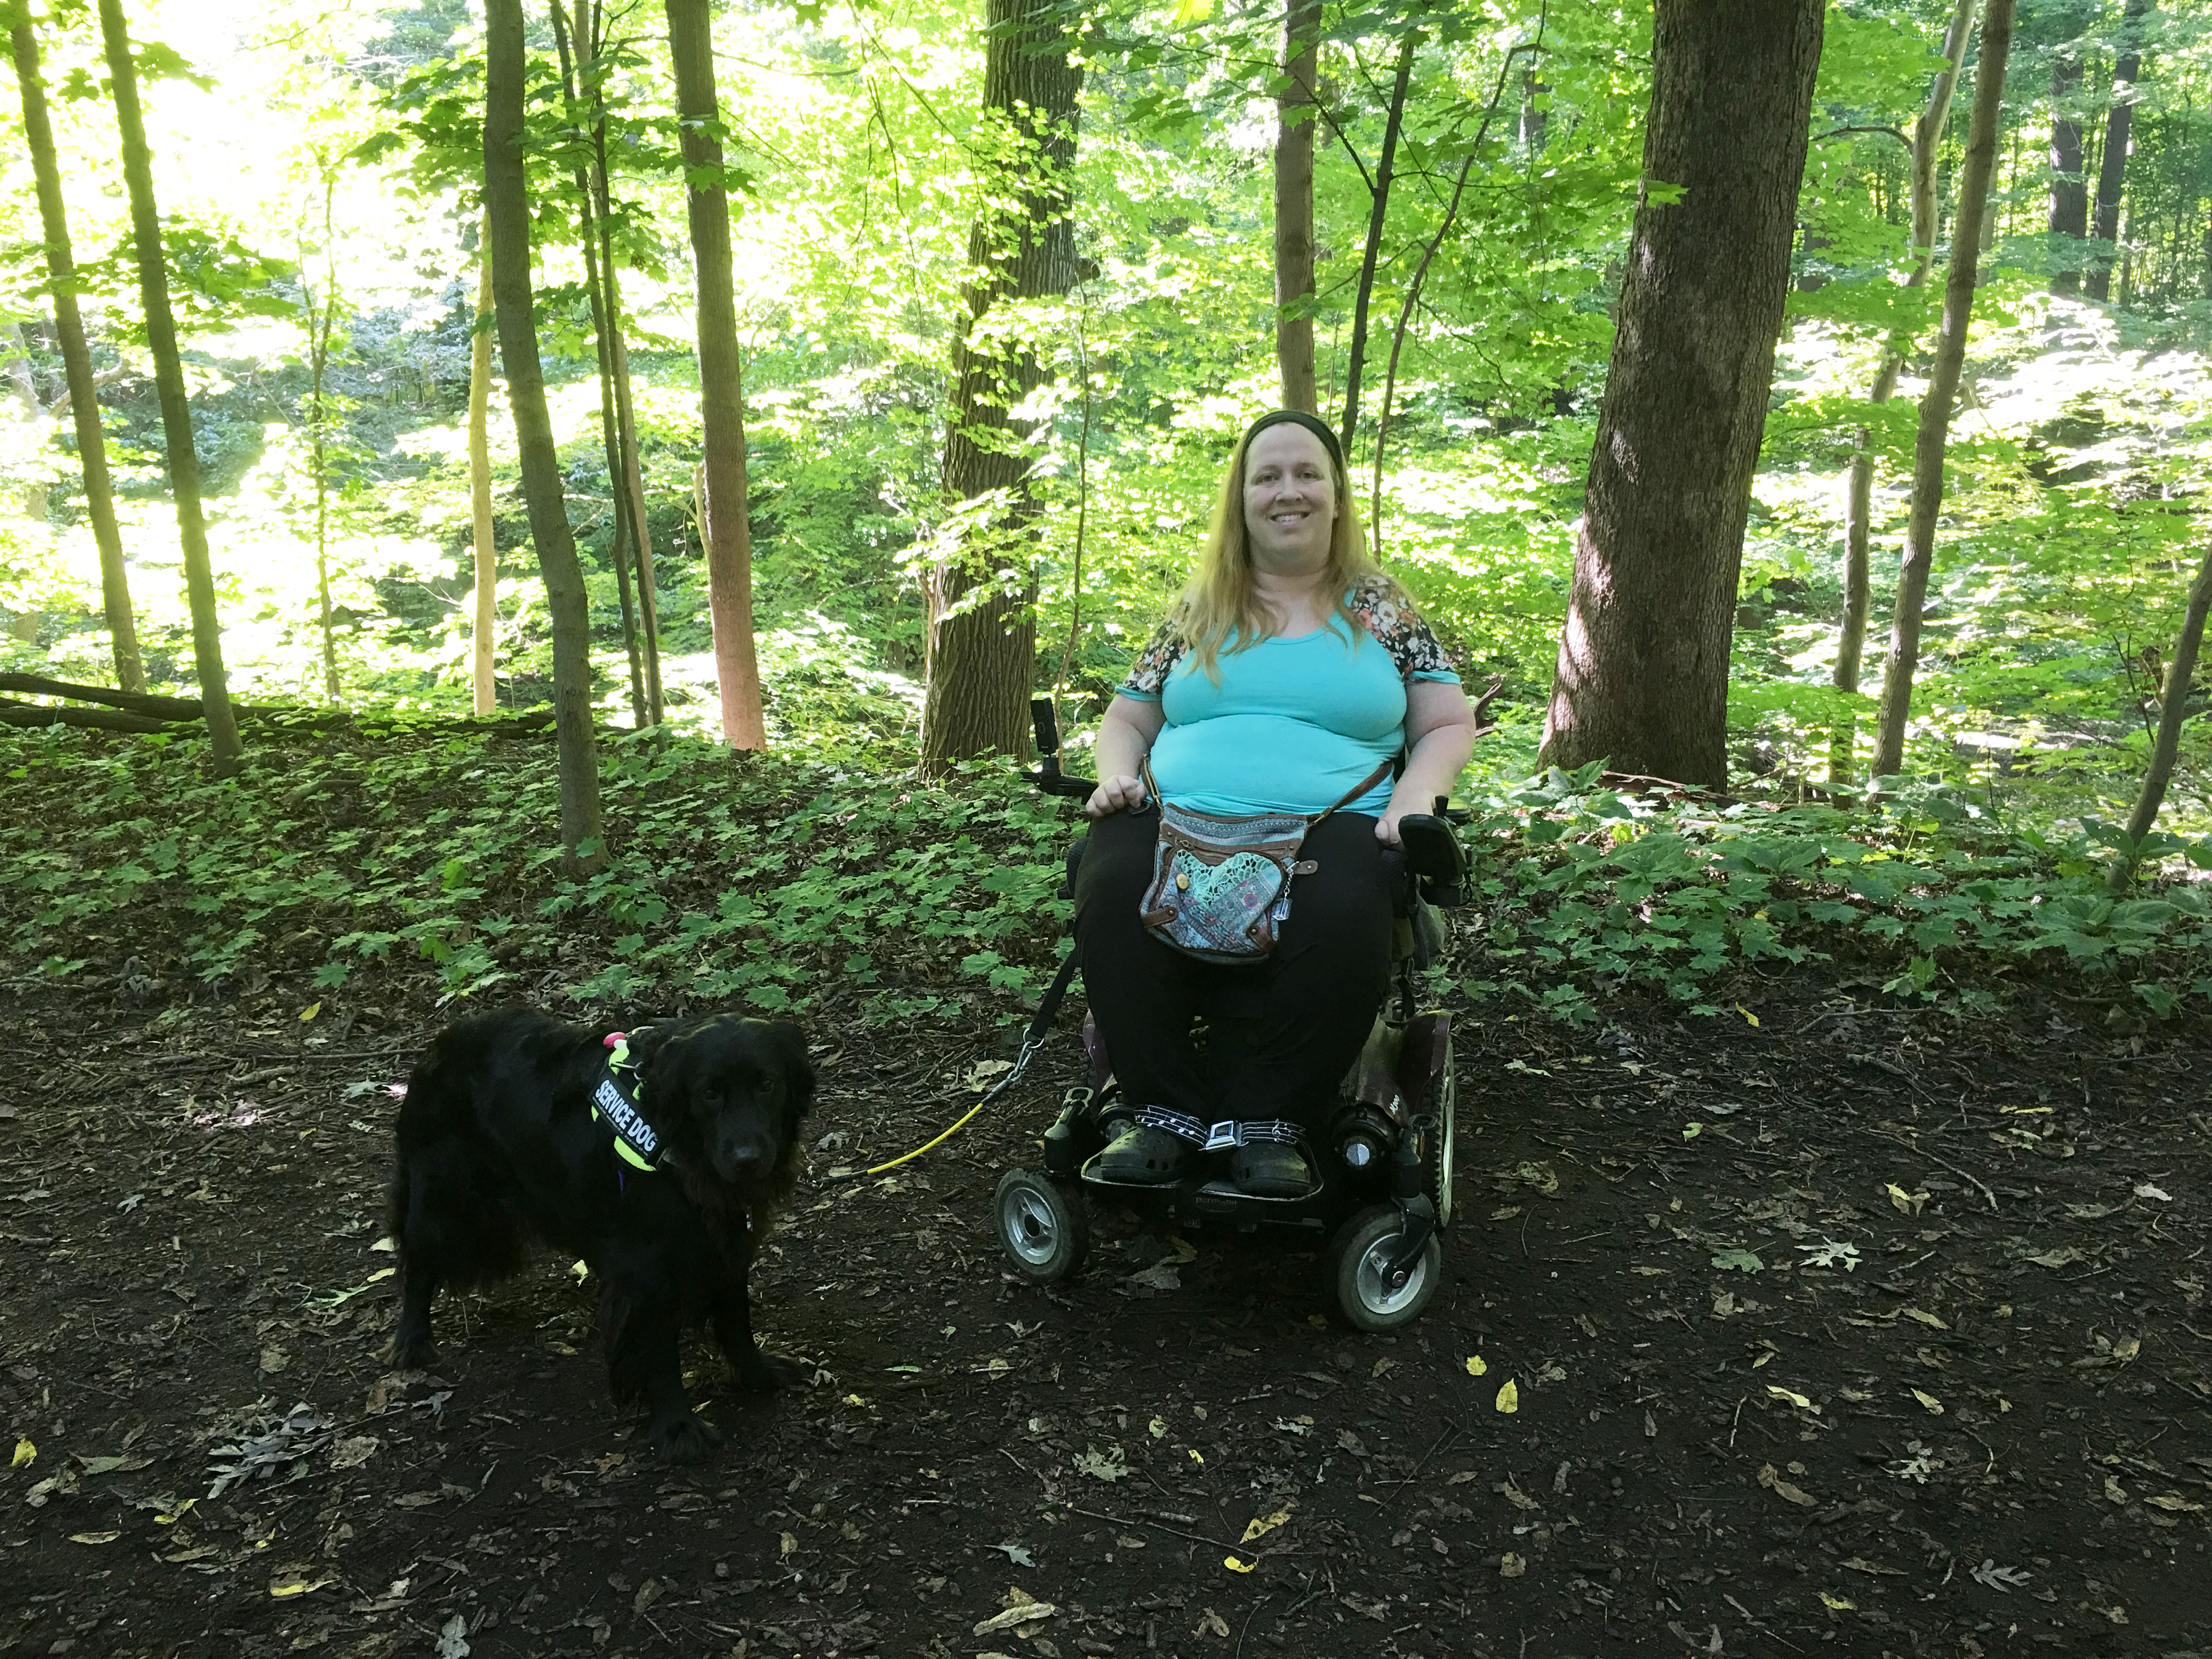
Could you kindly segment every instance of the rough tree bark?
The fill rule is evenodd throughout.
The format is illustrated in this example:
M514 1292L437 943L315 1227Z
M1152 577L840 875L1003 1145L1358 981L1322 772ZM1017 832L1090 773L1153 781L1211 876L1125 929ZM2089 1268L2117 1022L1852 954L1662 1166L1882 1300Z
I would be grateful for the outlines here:
M1956 0L1942 47L1943 58L1913 134L1911 168L1911 240L1913 258L1904 285L1910 289L1924 287L1932 270L1938 225L1936 175L1938 155L1971 29L1973 0ZM1845 503L1844 603L1832 682L1837 690L1854 697L1859 691L1864 641L1870 611L1871 581L1869 545L1872 483L1875 460L1871 431L1863 426L1856 430ZM1886 404L1893 394L1911 337L1910 329L1893 329L1867 401L1872 405ZM1847 706L1831 736L1831 781L1846 784L1851 776L1856 714Z
M1745 528L1785 297L1823 21L1823 0L1659 0L1654 25L1655 76L1644 156L1645 188L1634 222L1541 756L1565 768L1606 757L1616 771L1717 787L1724 783L1728 666Z
M2141 70L2142 24L2150 9L2149 0L2125 0L2099 172L2091 233L2097 243L2086 277L2086 289L2096 301L2108 302L2119 223L2119 211L2136 94L2135 85Z
M146 684L106 459L94 377L76 295L76 270L36 42L26 8L19 4L9 8L9 22L27 147L32 161L58 334L82 471L87 514L100 556L103 603L118 687L126 691L144 691Z
M242 750L231 704L222 652L221 626L201 500L199 471L190 410L168 293L164 250L131 51L119 0L98 0L103 44L112 86L149 349L153 358L172 495L178 524L191 623L196 674L205 708L213 769L219 776L234 774L240 765Z
M1077 278L1071 210L1080 63L1070 60L1069 11L1060 0L987 0L983 108L1005 147L996 179L974 222L952 356L953 397L941 471L945 495L961 524L949 554L928 573L929 637L921 759L926 770L989 752L1023 754L1032 738L1028 703L1035 676L1034 574L1030 567L1037 507L1027 483L1031 425L1010 413L1042 382L1047 370L1030 345L998 333L981 340L979 325L1002 303L1067 294Z
M547 406L533 318L529 208L522 148L526 69L524 23L520 0L487 0L486 13L485 202L495 309L501 360L517 434L522 484L532 536L546 592L553 647L556 726L564 863L572 874L597 869L605 863L592 700L587 598L565 507L563 483Z
M1347 347L1345 408L1340 428L1340 439L1347 457L1352 452L1359 410L1369 307L1385 228L1395 157L1413 60L1419 41L1419 29L1409 28L1402 39L1370 199L1370 215L1355 294L1354 311Z
M1874 771L1875 777L1895 775L1901 769L1923 607L1932 565L1933 539L1942 495L1948 434L1960 375L1976 283L1978 252L1994 163L2005 72L2012 39L2014 0L1987 0L1983 17L1973 106L1956 199L1943 311L1927 391L1919 406L1913 489L1885 667Z
M1278 131L1273 158L1276 339L1283 407L1318 414L1312 309L1316 291L1313 188L1321 0L1285 0L1282 39L1283 88L1277 100Z
M2077 294L2081 286L2083 240L2087 233L2087 211L2081 125L2070 109L2082 77L2082 65L2071 41L2061 42L2052 59L2051 92L2052 112L2048 159L2051 173L2048 201L2047 228L2049 233L2050 291L2054 294Z
M495 711L495 656L497 570L488 432L494 301L488 217L479 239L479 275L471 343L467 439L470 474L475 587L471 649L473 710L480 717Z
M2191 687L2208 615L2212 610L2212 550L2206 551L2188 596L2183 624L2164 685L2161 699L2161 717L2147 774L2126 830L2130 847L2138 846L2154 826L2174 767ZM2124 890L2135 869L2136 856L2124 851L2114 860L2107 873L2107 889L2115 893Z
M724 740L735 749L763 750L766 744L751 612L746 450L743 418L742 366L736 321L728 208L725 185L708 0L665 0L687 179L687 211L694 256L704 458L701 503Z

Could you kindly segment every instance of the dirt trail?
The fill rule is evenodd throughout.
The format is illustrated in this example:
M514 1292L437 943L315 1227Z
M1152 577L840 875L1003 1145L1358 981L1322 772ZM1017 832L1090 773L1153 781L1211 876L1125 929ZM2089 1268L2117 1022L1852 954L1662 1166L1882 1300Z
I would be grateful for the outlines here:
M2201 1039L2119 1038L2050 1004L2003 1023L1960 1024L1807 975L1717 1021L1623 1006L1595 1031L1462 1018L1461 1222L1447 1242L1448 1282L1422 1322L1395 1339L1358 1338L1322 1322L1316 1257L1260 1237L1149 1235L1108 1213L1088 1273L1050 1292L1012 1279L988 1231L988 1194L1078 1067L1063 1030L1009 1112L899 1176L854 1191L805 1184L755 1281L765 1339L812 1364L814 1384L767 1401L732 1395L701 1350L699 1388L730 1443L703 1469L659 1465L606 1401L588 1291L558 1262L444 1314L436 1376L386 1379L373 1358L393 1312L379 1237L391 1083L434 1022L401 999L304 1026L291 1005L189 1008L27 991L0 1019L15 1065L0 1096L0 1443L36 1447L0 1484L0 1653L37 1655L918 1656L1578 1655L1582 1654L2212 1655L2212 1316L2203 1311L2211 1058ZM854 1030L824 1065L817 1168L926 1139L979 1050L951 1031ZM1054 1609L975 1634L1018 1594Z

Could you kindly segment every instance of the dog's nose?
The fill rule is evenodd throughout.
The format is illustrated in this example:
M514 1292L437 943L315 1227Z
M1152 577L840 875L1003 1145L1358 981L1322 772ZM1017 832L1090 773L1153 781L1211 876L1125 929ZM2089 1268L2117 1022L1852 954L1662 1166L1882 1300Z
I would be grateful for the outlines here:
M767 1166L769 1161L769 1149L757 1139L740 1141L726 1141L720 1149L719 1161L730 1176L737 1177L752 1175Z

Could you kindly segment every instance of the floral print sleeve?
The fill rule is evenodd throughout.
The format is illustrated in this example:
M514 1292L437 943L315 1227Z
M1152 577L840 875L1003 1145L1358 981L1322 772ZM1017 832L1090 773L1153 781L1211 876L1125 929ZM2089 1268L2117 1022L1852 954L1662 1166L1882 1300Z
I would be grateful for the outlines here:
M1348 597L1347 605L1368 631L1389 653L1403 679L1456 683L1460 680L1439 642L1401 587L1379 574L1361 579Z
M1119 693L1149 702L1159 701L1170 675L1188 647L1177 629L1173 617L1161 623L1143 651L1137 657Z

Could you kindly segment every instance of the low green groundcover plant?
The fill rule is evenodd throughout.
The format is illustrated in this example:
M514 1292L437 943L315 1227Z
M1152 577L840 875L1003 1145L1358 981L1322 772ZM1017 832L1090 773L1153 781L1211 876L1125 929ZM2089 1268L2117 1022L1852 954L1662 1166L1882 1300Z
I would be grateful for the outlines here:
M258 750L243 776L211 781L196 740L52 729L0 732L9 811L0 824L0 970L60 977L136 956L161 974L213 984L284 978L311 996L376 972L426 977L447 1000L514 996L623 1004L679 995L779 1012L841 996L886 1019L971 1007L1012 1019L1049 969L1070 915L1059 887L1072 811L1036 796L1005 766L980 765L928 784L884 768L745 755L660 732L612 737L601 751L609 862L583 879L561 873L551 744L404 720L370 733L293 735ZM2091 820L2069 836L2002 827L1945 788L1906 789L1864 811L1771 803L1686 804L1610 791L1592 767L1474 791L1467 837L1477 866L1456 988L1475 1002L1509 998L1573 1024L1594 1017L1594 995L1630 986L1716 1012L1730 975L1846 954L1879 965L1893 995L1986 999L1994 975L2062 964L2159 1018L2212 994L2212 906L2190 868L2212 868L2212 842L2157 837L2139 853L2168 860L2168 877L2108 896L2105 872L2121 832Z

